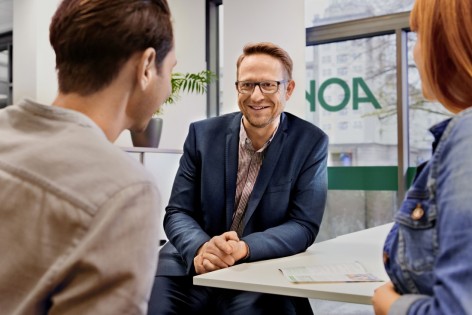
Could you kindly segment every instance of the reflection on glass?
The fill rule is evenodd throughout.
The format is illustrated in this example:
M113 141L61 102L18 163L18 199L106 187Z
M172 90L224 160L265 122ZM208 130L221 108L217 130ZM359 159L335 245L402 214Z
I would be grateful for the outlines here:
M395 35L388 35L314 46L306 47L306 67L307 79L306 98L309 108L306 119L323 129L330 137L329 157L328 166L356 166L397 165L396 73ZM349 156L349 164L345 158L338 158Z
M305 0L305 26L309 27L330 24L345 21L371 17L401 12L410 11L414 0Z
M433 125L451 116L451 113L446 110L442 105L436 102L427 101L423 98L421 90L421 84L420 77L413 58L413 50L416 40L416 33L408 33L408 65L409 101L409 144L410 148L409 153L410 166L416 166L429 159L432 153L431 144L434 138L428 130Z
M316 240L318 242L334 238L338 236L391 222L393 221L393 214L396 208L396 192L392 191L375 191L353 190L328 190L327 204L319 233Z

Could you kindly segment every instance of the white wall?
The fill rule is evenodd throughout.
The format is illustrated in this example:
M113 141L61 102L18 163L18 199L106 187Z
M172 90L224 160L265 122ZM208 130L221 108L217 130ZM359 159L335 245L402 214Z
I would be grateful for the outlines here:
M40 102L50 104L56 96L57 90L57 83L55 69L55 55L49 43L49 27L50 21L59 3L59 0L14 0L13 5L13 104L28 96Z
M175 72L199 72L206 69L205 52L205 0L167 0L170 6L172 11L174 23L174 31L177 59L177 65L174 69ZM188 131L189 124L194 121L206 118L206 95L190 95L182 94L180 99L176 104L163 107L164 113L161 117L163 118L163 129L159 147L165 149L182 149L184 141ZM132 146L128 130L125 131L116 142L118 145L127 146Z
M228 0L224 0L224 49L223 53L224 63L224 93L222 113L237 111L237 94L233 84L236 79L236 60L242 52L243 46L249 42L270 41L284 48L292 57L294 64L293 77L296 83L296 87L291 99L287 104L286 111L293 113L301 118L305 118L308 108L305 99L305 49L304 0Z

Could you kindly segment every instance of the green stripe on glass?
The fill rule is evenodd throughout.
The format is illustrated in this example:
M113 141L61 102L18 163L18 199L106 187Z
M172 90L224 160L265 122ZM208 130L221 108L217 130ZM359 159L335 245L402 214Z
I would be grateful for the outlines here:
M365 166L361 167L328 167L328 190L371 190L396 191L398 188L398 167L394 166ZM415 167L409 167L406 175L407 187L409 187L414 177L416 169Z

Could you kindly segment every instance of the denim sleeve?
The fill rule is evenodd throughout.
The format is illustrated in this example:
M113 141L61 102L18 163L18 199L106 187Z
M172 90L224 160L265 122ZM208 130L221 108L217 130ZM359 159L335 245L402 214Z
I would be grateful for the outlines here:
M438 250L434 267L434 283L431 297L413 301L408 310L408 314L438 314L449 315L472 314L471 288L472 284L472 223L472 194L470 188L472 176L472 111L466 111L453 120L443 135L443 139L438 146L432 160L430 181L429 185L432 192L432 205L437 207L437 236Z

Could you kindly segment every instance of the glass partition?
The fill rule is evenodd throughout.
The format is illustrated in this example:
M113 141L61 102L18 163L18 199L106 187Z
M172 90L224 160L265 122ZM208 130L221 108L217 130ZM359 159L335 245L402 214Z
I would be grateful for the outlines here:
M309 109L306 118L326 132L330 139L328 163L328 177L329 187L327 205L323 222L317 241L329 239L340 235L391 222L397 205L397 178L398 170L397 101L396 38L393 34L358 39L306 47L306 69L307 76L306 99Z
M307 47L306 51L307 87L306 97L309 107L307 119L317 125L329 135L330 141L328 166L354 166L397 165L397 129L396 106L396 72L395 35L380 36Z

